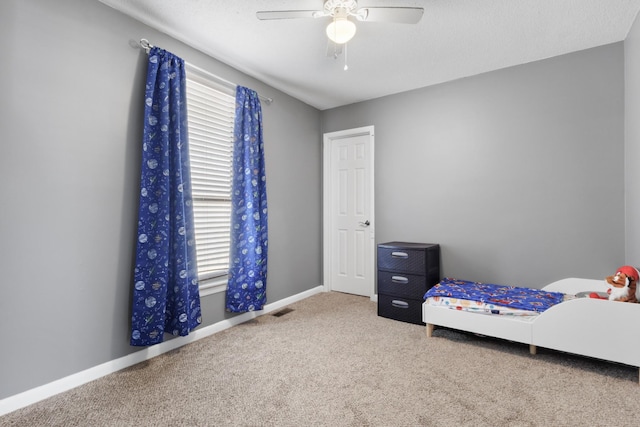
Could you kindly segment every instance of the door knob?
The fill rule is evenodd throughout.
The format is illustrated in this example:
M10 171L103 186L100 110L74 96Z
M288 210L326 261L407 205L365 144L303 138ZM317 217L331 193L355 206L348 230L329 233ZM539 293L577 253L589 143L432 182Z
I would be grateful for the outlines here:
M359 226L368 227L370 225L370 221L368 220L364 221L366 222L362 222L358 223L361 225Z

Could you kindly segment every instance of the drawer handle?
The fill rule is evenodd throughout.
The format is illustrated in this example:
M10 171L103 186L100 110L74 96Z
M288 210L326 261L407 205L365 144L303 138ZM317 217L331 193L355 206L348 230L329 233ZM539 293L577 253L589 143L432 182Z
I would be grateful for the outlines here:
M391 254L392 258L401 258L406 259L409 257L407 253L403 252L392 252Z
M409 281L409 279L405 277L401 276L392 276L391 280L395 283L407 284Z
M410 306L409 305L407 302L399 300L392 300L392 306L396 307L397 308L406 309Z

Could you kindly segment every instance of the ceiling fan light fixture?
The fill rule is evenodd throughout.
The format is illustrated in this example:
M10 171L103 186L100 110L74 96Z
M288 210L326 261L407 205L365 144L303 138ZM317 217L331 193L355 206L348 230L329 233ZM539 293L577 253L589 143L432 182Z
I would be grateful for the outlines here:
M328 38L332 41L337 44L343 44L347 42L352 39L356 32L356 24L344 17L335 17L331 23L327 26L326 31Z

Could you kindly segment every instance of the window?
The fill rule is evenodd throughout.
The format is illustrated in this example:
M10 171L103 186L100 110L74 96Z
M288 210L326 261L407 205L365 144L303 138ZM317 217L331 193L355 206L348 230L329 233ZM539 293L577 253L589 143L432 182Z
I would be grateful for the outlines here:
M235 101L234 91L218 84L204 73L187 65L187 102L193 203L198 271L201 295L205 295L225 290L226 286L230 242L231 182Z

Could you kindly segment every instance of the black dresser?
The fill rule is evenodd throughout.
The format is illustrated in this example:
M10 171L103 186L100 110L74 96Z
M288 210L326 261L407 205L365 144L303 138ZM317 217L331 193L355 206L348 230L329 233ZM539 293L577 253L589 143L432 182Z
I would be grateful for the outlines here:
M423 297L426 291L438 283L440 279L440 248L438 244L424 243L390 242L377 245L377 269L378 315L384 317L411 323L422 324L422 309Z

